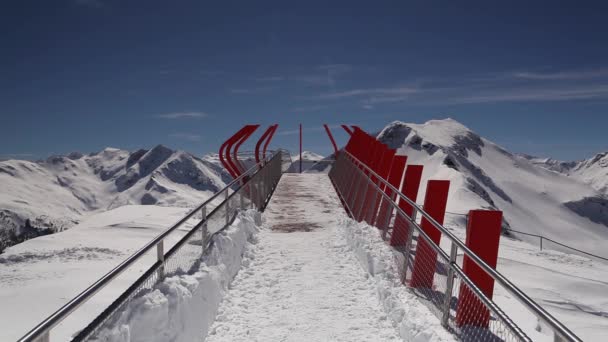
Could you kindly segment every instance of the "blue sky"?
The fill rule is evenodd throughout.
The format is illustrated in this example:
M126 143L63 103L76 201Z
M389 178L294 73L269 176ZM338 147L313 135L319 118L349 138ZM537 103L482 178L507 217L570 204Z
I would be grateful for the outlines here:
M110 146L128 149L147 148L160 143L199 154L217 150L221 142L245 123L280 124L274 144L296 150L298 122L305 124L305 149L328 153L331 147L320 124L356 124L369 131L376 131L394 119L413 123L450 116L511 151L567 159L581 159L608 149L608 19L608 9L603 4L566 2L462 2L458 1L330 2L252 2L74 0L5 2L0 13L0 120L0 158L38 158L75 151L91 152ZM344 143L347 136L336 128L337 141Z

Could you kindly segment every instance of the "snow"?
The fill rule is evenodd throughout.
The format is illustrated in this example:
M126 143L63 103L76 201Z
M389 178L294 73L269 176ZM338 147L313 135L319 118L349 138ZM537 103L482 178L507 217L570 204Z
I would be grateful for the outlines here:
M522 157L527 159L536 165L550 170L555 171L570 177L584 182L588 184L596 190L608 196L608 152L604 152L598 154L591 158L586 160L565 162L549 158L541 158L523 155Z
M219 234L214 236L210 253L203 258L203 263L198 271L190 275L181 275L169 277L157 285L154 290L140 297L133 299L123 312L119 313L117 318L109 321L108 326L101 328L96 340L101 341L132 342L162 342L166 341L185 342L200 340L205 336L216 315L219 304L230 283L241 267L242 258L247 258L250 244L258 230L257 224L259 213L250 210L239 214L233 224Z
M0 341L16 340L130 255L184 216L189 209L153 206L125 206L92 216L70 229L59 233L39 237L8 248L0 257L0 332ZM87 324L108 305L156 260L155 250L145 255L141 262L137 263L117 278L115 282L94 296L91 301L77 309L70 318L53 330L53 335L60 340L64 339ZM187 222L184 228L169 235L165 241L165 247L169 249L195 222Z
M310 151L303 151L302 154L302 161L318 161L323 159L324 157L321 155L317 153ZM296 161L300 159L300 155L301 154L297 153L293 155L293 161Z
M600 341L608 332L608 300L605 295L608 291L608 263L602 262L584 257L552 250L539 250L538 246L501 235L497 270L500 272L585 341ZM538 321L514 298L499 286L495 286L494 299L529 335L536 336L534 340L543 340L552 341L548 326L541 329L542 334L537 334ZM464 241L466 229L459 216L447 215L445 225L458 237ZM445 237L440 245L448 252L450 245ZM462 254L459 254L459 262L462 263Z
M218 316L206 341L396 341L404 339L418 341L447 341L453 338L440 327L438 320L425 308L416 303L413 295L398 297L406 293L406 288L394 289L398 284L384 280L390 276L376 274L360 264L347 232L352 230L352 221L346 219L327 176L323 174L285 174L264 215L265 222L248 260L244 262L245 267L236 277L218 312Z
M359 223L347 218L343 218L340 223L342 234L346 239L361 265L370 276L376 288L376 292L393 324L398 327L401 337L406 341L448 341L455 340L454 336L448 333L441 325L439 321L419 299L416 295L411 292L402 284L395 260L394 250L382 239L377 228L369 226L365 223Z

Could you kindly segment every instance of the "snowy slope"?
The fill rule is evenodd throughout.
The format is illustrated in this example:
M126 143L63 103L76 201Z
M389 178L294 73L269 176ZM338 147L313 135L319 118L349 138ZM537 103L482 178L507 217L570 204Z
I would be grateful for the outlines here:
M156 206L128 205L101 213L92 215L70 229L59 233L39 237L8 248L0 257L0 331L0 341L14 341L144 245L184 216L189 209ZM152 264L156 261L156 250L145 255L143 259L121 275L110 286L94 296L92 301L77 310L73 318L62 323L53 333L54 339L63 340L89 322L129 286ZM165 248L170 248L196 221L192 220L187 222L183 228L169 235L165 241Z
M559 172L568 176L582 181L590 185L595 189L607 196L608 196L608 152L602 152L587 160L566 162L556 160L549 158L540 158L529 156L523 156L535 164L553 171Z
M154 204L163 206L186 207L199 203L224 186L228 177L219 166L182 151L175 151L160 145L150 150L140 150L132 152L111 148L107 148L100 152L86 155L75 153L65 156L53 156L44 161L33 162L18 160L11 160L0 162L0 182L2 189L0 196L0 239L9 245L22 239L69 228L90 214L130 204Z
M325 158L321 155L310 151L302 151L302 172L306 172L315 166L319 162ZM292 163L287 170L287 172L292 173L298 173L300 170L300 153L296 153L291 155Z
M602 255L606 255L606 240L608 236L608 213L605 209L606 202L596 190L579 180L543 168L524 158L514 155L488 140L479 136L461 124L451 119L430 121L424 124L410 124L395 122L384 128L378 136L381 141L398 150L399 154L409 155L408 164L424 164L423 185L429 179L451 179L448 207L449 212L464 213L476 208L496 208L504 211L505 227L545 236ZM418 198L423 200L425 188L421 187Z
M324 157L321 155L314 152L308 151L303 151L302 154L302 160L305 161L318 161L323 159ZM292 157L294 161L298 160L300 159L300 155L301 154L297 153L292 156Z

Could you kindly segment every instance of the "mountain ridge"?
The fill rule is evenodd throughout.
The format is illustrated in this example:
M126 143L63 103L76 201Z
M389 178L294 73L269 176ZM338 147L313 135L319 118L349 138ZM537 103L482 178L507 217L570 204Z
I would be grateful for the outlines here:
M39 161L9 160L0 162L0 181L4 186L0 201L0 250L23 239L66 229L71 227L89 214L131 204L154 204L164 206L186 207L202 202L224 186L230 178L221 167L209 161L180 150L173 150L161 144L148 150L140 149L132 152L114 148L106 148L100 151L87 154L73 152L66 155L55 155Z
M489 140L482 137L457 121L450 119L429 121L423 124L413 124L396 121L389 124L376 137L390 147L397 149L397 154L408 155L408 164L424 164L423 184L430 179L445 179L451 181L448 210L453 213L465 214L472 209L496 209L504 212L504 227L541 235L561 241L569 241L588 250L604 252L600 241L608 239L608 227L604 224L608 216L607 201L601 193L582 181L539 166L527 159L510 152ZM426 188L422 185L417 198L424 198Z

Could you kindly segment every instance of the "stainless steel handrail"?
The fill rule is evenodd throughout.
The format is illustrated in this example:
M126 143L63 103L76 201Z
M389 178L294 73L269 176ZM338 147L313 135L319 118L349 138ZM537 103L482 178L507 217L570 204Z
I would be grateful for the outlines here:
M553 331L559 334L561 338L571 341L582 341L580 338L554 317L505 277L487 264L452 233L434 219L413 201L403 194L395 187L349 152L343 149L340 153L345 153L352 161L361 166L372 176L378 180L401 199L405 201L453 243L463 250L463 252L491 277L500 284L521 303L528 308L539 318L545 323L551 327Z
M18 342L41 341L48 340L48 334L51 329L60 323L71 313L87 301L138 260L145 254L161 243L170 234L194 216L195 214L215 200L236 184L240 183L249 176L259 171L271 160L281 154L277 153L268 157L251 167L240 176L232 181L222 189L194 209L172 226L160 234L103 276L39 324L18 340Z

